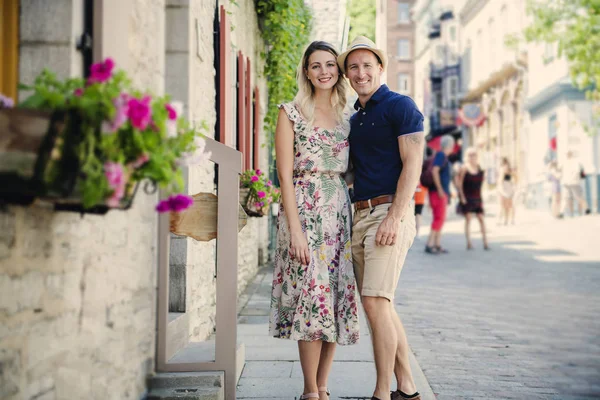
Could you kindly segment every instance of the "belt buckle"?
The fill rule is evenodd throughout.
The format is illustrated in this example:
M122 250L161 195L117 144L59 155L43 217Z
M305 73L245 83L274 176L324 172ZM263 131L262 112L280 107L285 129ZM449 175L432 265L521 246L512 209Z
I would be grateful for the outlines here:
M373 206L372 207L371 199L368 199L367 201L369 208L369 210L372 210Z

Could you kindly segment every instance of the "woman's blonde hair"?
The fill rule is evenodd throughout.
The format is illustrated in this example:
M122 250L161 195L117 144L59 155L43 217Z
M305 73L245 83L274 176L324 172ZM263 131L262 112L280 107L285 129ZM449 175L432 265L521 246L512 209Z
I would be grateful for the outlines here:
M313 127L314 121L315 108L314 95L315 89L312 83L307 77L308 64L310 56L316 51L322 50L330 53L335 57L337 65L338 53L331 44L323 41L314 41L306 49L298 67L296 75L298 90L294 100L299 108L301 113L307 121L309 129ZM348 84L341 72L338 65L338 74L337 81L332 89L331 100L331 104L335 112L337 121L346 128L349 122L344 116L347 100Z

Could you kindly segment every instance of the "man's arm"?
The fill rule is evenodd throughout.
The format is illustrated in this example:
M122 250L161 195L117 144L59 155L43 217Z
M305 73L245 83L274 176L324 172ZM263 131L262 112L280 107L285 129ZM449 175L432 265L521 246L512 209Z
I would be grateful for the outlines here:
M440 173L441 167L437 166L433 166L432 171L432 176L437 192L440 197L445 196L446 194L442 186L441 181Z
M392 245L395 243L399 225L406 214L407 208L413 196L419 180L422 168L424 145L424 132L416 132L398 137L398 143L403 167L397 185L396 193L393 202L388 211L387 215L381 223L376 235L376 245Z

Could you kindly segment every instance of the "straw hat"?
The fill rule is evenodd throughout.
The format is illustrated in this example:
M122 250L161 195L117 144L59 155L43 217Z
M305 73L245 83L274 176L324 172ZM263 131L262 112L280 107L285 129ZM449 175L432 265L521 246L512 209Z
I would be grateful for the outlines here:
M339 67L344 74L345 72L345 62L347 57L352 51L361 49L365 49L370 51L374 53L381 60L382 66L385 69L387 65L387 57L384 51L376 48L375 43L371 40L364 36L357 36L353 41L348 47L345 52L339 55L337 59Z

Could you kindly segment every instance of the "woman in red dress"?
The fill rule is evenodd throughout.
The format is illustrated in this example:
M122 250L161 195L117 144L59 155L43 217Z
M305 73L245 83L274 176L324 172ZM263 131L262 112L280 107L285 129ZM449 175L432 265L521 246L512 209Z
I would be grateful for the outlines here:
M465 217L465 233L467 244L467 249L470 250L473 248L470 237L470 222L473 215L479 220L484 248L485 250L489 250L487 239L485 226L483 205L481 195L481 188L484 178L484 171L480 168L476 151L473 147L466 150L465 158L465 162L459 173L458 180L458 186L460 197L460 211Z

